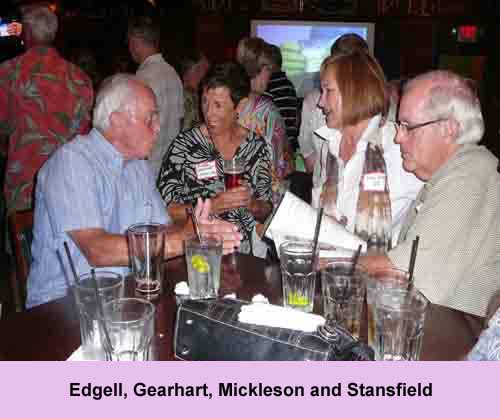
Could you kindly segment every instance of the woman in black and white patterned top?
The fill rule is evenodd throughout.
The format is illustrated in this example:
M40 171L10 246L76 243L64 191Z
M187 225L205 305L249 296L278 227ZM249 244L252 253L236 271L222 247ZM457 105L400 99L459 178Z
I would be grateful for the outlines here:
M214 66L203 82L202 108L205 124L180 133L170 146L163 160L157 184L160 192L168 207L169 214L175 221L185 219L185 208L189 206L199 197L212 199L212 211L221 218L238 225L243 236L240 252L261 256L265 256L266 248L256 234L256 223L265 221L272 209L271 196L272 164L266 140L238 124L238 112L246 103L250 88L249 79L242 67L233 62ZM225 191L224 180L223 160L239 159L244 167L243 178L247 184Z

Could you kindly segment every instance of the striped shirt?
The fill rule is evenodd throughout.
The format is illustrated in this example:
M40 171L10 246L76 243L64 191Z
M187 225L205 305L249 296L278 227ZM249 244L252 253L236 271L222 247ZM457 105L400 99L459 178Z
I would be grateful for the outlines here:
M408 268L412 242L416 235L421 236L415 268L415 284L432 303L445 306L478 316L485 316L489 300L500 287L500 176L497 172L498 159L485 148L474 144L468 144L461 147L431 178L424 186L409 211L400 234L398 246L387 254L397 268Z
M267 87L266 95L272 98L281 115L284 120L286 127L286 131L289 143L295 151L298 147L297 137L298 133L298 101L294 85L292 83L287 77L285 72L280 71L272 74Z
M32 248L33 261L28 278L28 288L27 307L35 306L66 295L68 280L71 284L73 279L65 256L60 259L65 263L64 269L56 253L64 254L63 243L67 240L78 275L89 272L90 266L85 258L68 234L69 231L96 228L102 229L113 234L123 234L129 226L135 223L150 221L161 223L168 223L168 217L163 200L156 188L151 169L145 160L124 161L121 154L94 128L87 136L80 136L58 149L41 169L38 175L35 200L34 237ZM107 267L102 269L124 274L128 273L128 267Z

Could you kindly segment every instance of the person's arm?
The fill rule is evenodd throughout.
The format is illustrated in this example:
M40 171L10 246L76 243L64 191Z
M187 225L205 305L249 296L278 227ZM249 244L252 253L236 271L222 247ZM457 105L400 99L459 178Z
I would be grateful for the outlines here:
M306 170L308 173L312 173L314 172L314 168L317 157L316 153L313 151L309 156L305 157L304 158L305 166Z
M385 269L394 268L394 266L390 259L385 255L364 255L359 257L359 264L363 266L369 273L371 273L379 269Z
M73 230L68 233L85 257L91 266L96 267L125 266L129 265L128 248L126 236L119 234L111 234L102 229L96 229ZM216 234L222 236L224 253L230 253L240 246L241 237L236 226L224 221L210 218L211 204L210 200L203 201L199 198L195 211L198 218L200 229L203 234ZM165 235L165 259L172 258L184 254L183 243L187 235L194 233L191 221L186 221L183 225L167 224Z
M108 233L103 229L88 229L68 231L68 233L86 259L91 266L96 267L127 266L129 262L127 241L125 235Z
M102 229L87 229L83 230L68 231L68 233L92 267L101 267L124 266L129 265L129 256L127 239L125 235L117 234L111 234ZM175 257L183 253L183 241L188 232L192 232L192 228L186 223L181 226L173 224L166 226L165 239L165 251L164 255L165 259Z

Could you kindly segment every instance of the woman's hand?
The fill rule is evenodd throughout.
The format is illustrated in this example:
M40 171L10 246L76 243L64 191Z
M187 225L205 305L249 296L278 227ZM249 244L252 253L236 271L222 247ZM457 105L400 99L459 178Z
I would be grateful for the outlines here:
M230 223L213 217L211 214L212 203L209 198L204 201L200 198L198 198L195 210L199 225L202 234L215 234L221 236L223 240L223 251L225 255L233 252L240 247L242 236L239 232L237 226Z
M251 191L248 186L244 185L228 190L217 195L213 200L213 213L222 213L234 209L242 207L250 208L252 197Z

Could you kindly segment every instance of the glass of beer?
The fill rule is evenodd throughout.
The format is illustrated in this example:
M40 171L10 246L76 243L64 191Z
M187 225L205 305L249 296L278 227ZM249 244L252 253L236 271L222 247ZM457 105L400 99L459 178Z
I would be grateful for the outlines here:
M224 160L224 173L225 187L226 191L240 186L242 185L244 169L244 165L242 161L238 159L233 159L229 160Z

